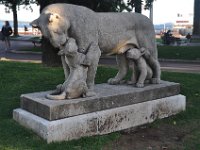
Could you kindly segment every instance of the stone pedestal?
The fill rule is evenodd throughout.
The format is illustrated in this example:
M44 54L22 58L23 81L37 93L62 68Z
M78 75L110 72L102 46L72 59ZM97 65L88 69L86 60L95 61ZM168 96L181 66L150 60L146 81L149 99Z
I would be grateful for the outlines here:
M163 81L161 84L147 85L143 88L135 88L131 86L123 85L114 85L102 84L96 85L95 89L98 95L94 97L74 99L70 100L56 101L49 100L45 98L45 95L51 91L37 93L25 94L21 95L21 108L13 110L13 118L22 125L30 129L31 129L48 142L48 143L58 141L77 139L84 136L101 135L141 125L152 122L156 119L167 117L178 113L185 110L186 104L185 96L179 94L180 90L180 84Z

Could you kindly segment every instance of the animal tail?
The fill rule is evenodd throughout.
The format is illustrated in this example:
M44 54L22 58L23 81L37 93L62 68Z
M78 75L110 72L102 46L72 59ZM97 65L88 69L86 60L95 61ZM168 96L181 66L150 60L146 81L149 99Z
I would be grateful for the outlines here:
M46 97L47 98L51 100L64 100L66 97L66 93L64 92L60 93L62 94L56 95L47 94Z

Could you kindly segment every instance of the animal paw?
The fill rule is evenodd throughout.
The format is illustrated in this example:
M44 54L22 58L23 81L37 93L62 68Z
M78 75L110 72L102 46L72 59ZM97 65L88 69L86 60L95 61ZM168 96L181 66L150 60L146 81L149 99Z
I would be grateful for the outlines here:
M120 82L119 80L119 84L124 84L128 81L125 80L121 80Z
M57 54L60 56L64 55L64 50L60 50Z
M144 82L145 84L149 84L150 82L150 80L145 80Z
M135 82L130 80L128 81L127 82L128 85L132 85L136 83Z
M160 83L160 79L158 78L152 78L151 81L152 84L159 84Z
M96 93L93 91L88 91L82 96L85 97L89 97L96 96Z
M108 81L108 84L115 85L116 84L120 84L120 80L114 78L110 78Z
M141 88L145 87L144 86L144 84L142 83L136 83L136 87Z

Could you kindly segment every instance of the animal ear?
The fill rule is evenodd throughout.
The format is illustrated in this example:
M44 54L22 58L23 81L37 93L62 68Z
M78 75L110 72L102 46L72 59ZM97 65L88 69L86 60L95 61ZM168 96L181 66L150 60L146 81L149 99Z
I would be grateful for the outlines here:
M140 50L142 56L143 55L146 53L146 49L142 47Z
M51 13L49 16L49 23L50 23L56 20L60 19L60 15L56 13Z
M35 20L30 23L30 24L32 27L37 28L39 27L38 19Z

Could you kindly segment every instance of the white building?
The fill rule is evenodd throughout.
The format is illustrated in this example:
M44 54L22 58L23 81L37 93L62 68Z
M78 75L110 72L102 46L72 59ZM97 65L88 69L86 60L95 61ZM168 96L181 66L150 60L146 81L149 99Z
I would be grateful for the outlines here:
M193 23L193 15L192 13L186 14L179 14L178 12L177 16L176 20L175 20L173 28L173 32L176 33L176 32L182 35L185 35L189 33L191 34L192 33Z

